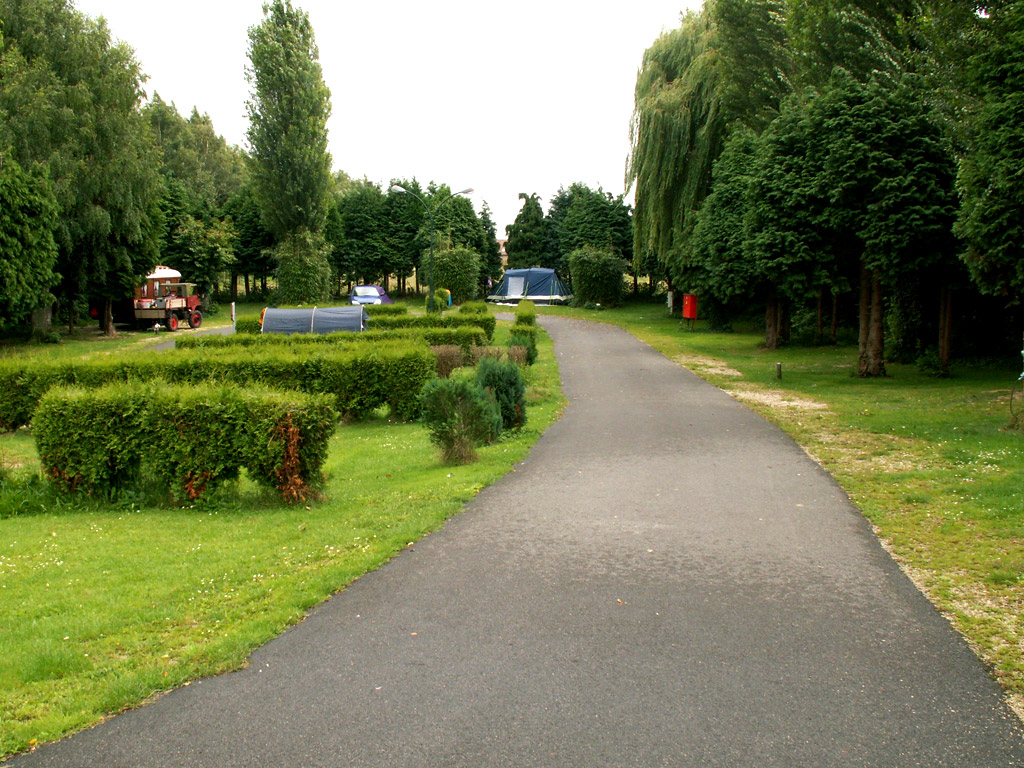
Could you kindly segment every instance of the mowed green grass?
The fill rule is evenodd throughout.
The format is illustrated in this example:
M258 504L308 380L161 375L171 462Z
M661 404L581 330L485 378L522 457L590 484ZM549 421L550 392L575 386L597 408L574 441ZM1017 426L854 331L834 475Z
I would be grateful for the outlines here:
M1018 714L1024 715L1024 429L1005 429L1010 421L1010 391L1015 388L1017 407L1021 407L1020 356L1010 349L1004 364L955 363L951 379L937 379L923 375L913 366L887 364L889 378L872 380L855 377L857 347L793 347L776 350L763 350L763 330L751 327L736 333L710 333L699 323L693 332L667 316L664 306L638 304L596 313L564 308L540 308L540 313L562 314L618 324L658 350L754 408L788 432L835 477L874 526L880 538L912 578L967 639L1006 691ZM777 364L782 363L782 379L777 379Z
M439 526L480 490L510 470L564 407L550 340L543 336L539 362L528 371L528 424L479 451L479 462L459 467L443 466L422 425L390 422L382 413L365 422L342 425L334 435L326 469L325 499L307 506L285 507L243 480L196 508L169 509L142 505L138 500L124 499L115 504L68 502L33 493L30 511L0 521L0 757L85 727L160 692L202 677L241 666L251 651L303 617L307 610ZM16 476L38 470L30 435L24 431L0 437L0 448Z

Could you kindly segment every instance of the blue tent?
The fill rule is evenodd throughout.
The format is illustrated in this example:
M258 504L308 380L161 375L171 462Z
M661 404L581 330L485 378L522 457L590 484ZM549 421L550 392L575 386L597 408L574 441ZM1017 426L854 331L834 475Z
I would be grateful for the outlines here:
M547 304L567 304L572 298L571 292L553 269L534 267L534 268L506 270L502 279L487 298L488 301L502 303L517 303L523 300L530 300L540 305Z
M295 333L329 333L341 331L360 332L366 330L368 316L363 306L346 306L305 309L285 309L267 308L264 313L261 333L275 333L288 335Z

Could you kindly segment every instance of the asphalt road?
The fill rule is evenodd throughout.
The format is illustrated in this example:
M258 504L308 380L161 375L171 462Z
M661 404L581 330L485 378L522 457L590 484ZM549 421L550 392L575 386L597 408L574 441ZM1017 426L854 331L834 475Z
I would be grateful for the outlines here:
M313 612L308 619L254 654L246 670L193 684L86 732L12 761L25 766L179 767L278 766L378 768L748 766L965 766L1024 766L1024 742L1018 723L965 643L898 570L838 486L785 435L729 397L614 327L544 317L555 344L570 405L518 469L484 492L446 526Z

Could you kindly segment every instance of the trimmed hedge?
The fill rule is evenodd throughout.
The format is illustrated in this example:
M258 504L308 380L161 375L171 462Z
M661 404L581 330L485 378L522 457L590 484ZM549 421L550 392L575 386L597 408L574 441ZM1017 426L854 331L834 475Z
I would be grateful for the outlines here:
M532 326L536 324L536 307L533 301L523 300L516 306L515 317L515 325L527 325Z
M373 323L373 330L389 330L399 328L449 328L473 326L478 326L485 331L488 342L492 341L497 319L492 315L464 315L457 312L443 316L433 315L374 318Z
M485 301L479 300L472 301L468 301L459 306L459 314L475 314L484 315L488 314L488 307Z
M0 429L12 430L28 423L43 393L56 386L78 386L94 388L118 381L147 383L159 379L167 382L194 384L211 381L253 384L334 396L337 409L346 416L358 418L387 403L395 417L409 420L418 414L418 396L424 383L435 376L436 359L429 348L411 340L371 345L344 346L278 345L217 349L173 350L157 354L108 357L86 360L25 362L0 361L0 390L6 394L0 401Z
M389 330L369 330L361 332L341 332L326 334L253 334L184 336L176 341L176 349L193 349L200 348L211 349L233 347L291 345L354 345L399 340L416 340L430 346L445 345L458 345L468 352L471 347L484 345L487 340L485 330L477 325L446 328L414 327Z
M387 316L406 315L408 312L408 306L399 304L381 304L377 305L365 304L363 307L371 318L378 316Z
M194 501L221 482L237 478L243 466L257 483L277 490L286 502L305 501L323 485L322 468L338 417L329 396L210 384L186 388L118 383L95 389L52 389L42 398L32 423L43 471L62 492L109 496L124 490L155 486L179 501Z
M236 334L261 334L262 330L262 324L258 318L245 318L243 319L236 319L235 326L235 330Z
M526 349L527 360L527 364L532 365L535 361L538 354L536 337L538 330L536 326L528 325L514 324L509 331L508 347L513 347L518 346Z

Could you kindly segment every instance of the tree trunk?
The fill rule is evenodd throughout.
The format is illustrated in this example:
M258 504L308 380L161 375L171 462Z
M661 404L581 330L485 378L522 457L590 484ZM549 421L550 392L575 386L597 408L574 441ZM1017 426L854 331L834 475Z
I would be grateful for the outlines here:
M816 344L819 345L823 344L824 338L824 302L825 290L822 286L819 290L817 298L816 319L817 323L816 328Z
M858 375L862 377L884 377L886 373L884 363L884 315L882 305L881 281L878 275L861 264L859 341L860 353L858 364Z
M110 337L116 336L116 331L114 325L112 314L112 299L108 297L103 300L103 306L101 311L100 326L102 331L105 336Z
M953 291L950 286L946 285L941 289L938 351L939 363L943 375L948 374L951 357L952 302Z
M37 308L32 313L31 320L33 337L38 338L49 332L52 326L53 304L47 304L47 305Z
M230 292L232 301L237 301L238 295L238 275L235 271L231 273Z
M778 323L779 333L779 338L781 343L788 343L791 341L792 329L792 323L789 300L784 297L778 301L779 315Z
M769 349L777 349L779 345L779 301L777 295L773 289L766 300L765 313L765 346Z
M837 335L839 311L839 297L838 293L833 293L831 329L831 342L833 345L837 345Z

